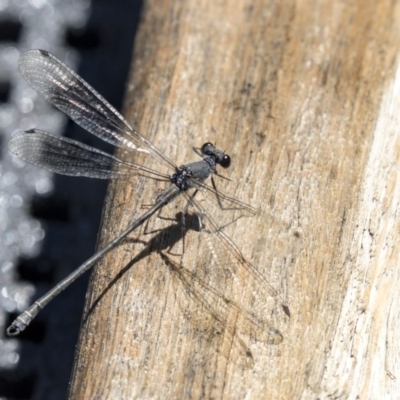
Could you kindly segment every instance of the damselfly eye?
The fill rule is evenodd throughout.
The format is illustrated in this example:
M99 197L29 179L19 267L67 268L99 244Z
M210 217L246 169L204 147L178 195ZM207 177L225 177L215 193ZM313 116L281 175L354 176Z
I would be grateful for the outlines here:
M231 163L231 159L229 155L224 154L219 164L224 168L228 168L229 167Z
M204 144L203 144L201 148L201 153L205 155L211 155L212 153L212 149L214 149L214 145L212 143L208 142Z

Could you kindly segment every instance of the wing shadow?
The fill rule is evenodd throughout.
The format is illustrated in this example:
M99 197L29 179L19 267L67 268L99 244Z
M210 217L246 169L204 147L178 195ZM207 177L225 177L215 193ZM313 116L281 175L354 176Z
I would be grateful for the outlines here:
M209 332L208 341L226 342L224 346L218 346L218 350L227 360L231 359L242 368L248 369L254 367L254 357L248 345L241 336L246 336L248 342L254 341L263 342L269 345L276 345L282 342L283 337L279 330L269 325L267 321L261 321L252 315L251 311L242 308L240 304L226 297L223 292L207 283L193 272L188 270L182 265L172 260L170 253L176 244L182 241L184 246L186 234L190 231L200 232L199 218L193 213L187 213L183 219L181 211L173 219L169 218L173 223L163 229L147 233L155 235L148 241L137 239L128 238L120 244L128 242L146 244L145 248L123 267L107 285L92 304L83 319L84 324L93 311L114 284L118 282L132 266L153 253L157 253L168 269L173 279L173 284L177 288L176 293L184 291L184 296L178 296L181 300L179 301L183 314L193 327L200 332L205 332L206 319L211 319L212 332Z

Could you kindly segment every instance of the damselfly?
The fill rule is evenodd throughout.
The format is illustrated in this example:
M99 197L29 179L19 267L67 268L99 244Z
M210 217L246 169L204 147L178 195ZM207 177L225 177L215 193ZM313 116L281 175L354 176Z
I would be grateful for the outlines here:
M286 320L289 316L289 308L269 282L242 254L238 247L224 232L224 227L213 213L217 211L236 219L257 214L257 210L251 206L221 193L216 188L213 176L217 175L217 165L227 169L231 162L230 157L209 142L193 150L203 159L179 167L162 153L158 148L134 129L129 124L112 106L80 77L46 50L31 50L22 54L19 61L20 71L29 84L47 100L92 134L124 150L143 153L147 157L152 157L171 171L169 175L140 164L126 161L71 139L54 136L36 129L20 132L13 135L9 143L10 151L24 160L53 172L67 175L93 178L108 179L131 176L137 176L165 182L167 187L155 197L152 205L117 237L78 268L25 311L11 324L7 331L12 337L24 330L43 307L131 233L171 202L182 199L185 203L181 212L180 229L184 230L186 218L191 211L196 216L199 234L204 238L213 260L213 267L197 268L193 271L185 269L179 264L171 261L172 270L177 272L182 282L200 297L223 326L230 312L240 313L242 330L257 339L279 344L282 340L281 332L273 326L276 315L281 313ZM212 186L205 182L209 177L212 181ZM234 290L235 284L240 286Z

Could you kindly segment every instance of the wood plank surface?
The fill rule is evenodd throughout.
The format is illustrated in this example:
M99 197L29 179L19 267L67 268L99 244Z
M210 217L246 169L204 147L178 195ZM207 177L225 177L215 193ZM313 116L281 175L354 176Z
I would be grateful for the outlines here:
M163 226L179 223L158 217L123 243L94 269L69 397L76 399L180 399L185 398L264 399L325 398L361 399L396 398L400 392L399 336L400 218L400 187L398 179L400 163L400 2L307 0L225 0L211 1L147 0L136 42L124 113L129 122L179 165L199 159L191 148L212 141L232 156L232 167L222 173L232 181L218 179L218 190L259 207L258 215L228 224L226 231L243 253L278 292L278 299L265 298L266 330L272 327L282 334L283 341L273 344L258 332L247 334L240 309L221 300L228 310L208 309L201 297L213 299L212 291L190 291L173 263L178 253L168 252L168 236L163 236L158 247L151 242ZM143 211L143 204L150 204L159 188L136 179L116 182L110 187L99 247L103 246ZM184 238L184 265L192 271L211 262L209 248L201 244L198 232L190 231ZM144 155L122 155L157 169L158 163ZM182 204L167 206L169 215L174 217ZM240 281L243 292L237 303L248 296L246 282ZM282 311L281 300L290 307L290 319Z

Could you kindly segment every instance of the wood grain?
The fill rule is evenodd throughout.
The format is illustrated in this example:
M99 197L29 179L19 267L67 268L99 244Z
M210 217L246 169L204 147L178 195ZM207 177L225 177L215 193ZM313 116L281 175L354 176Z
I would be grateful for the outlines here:
M234 163L227 174L232 182L221 181L221 191L261 207L258 216L229 226L229 233L244 253L277 290L290 307L291 321L276 320L284 341L276 345L240 338L234 331L217 330L214 319L192 307L190 318L183 307L187 293L179 288L161 255L155 252L138 258L146 245L135 239L128 240L98 265L92 279L70 393L75 399L219 398L234 399L395 398L400 391L399 366L400 188L398 181L400 161L400 70L398 60L400 45L400 2L304 0L300 1L258 0L162 1L147 0L136 42L125 108L126 119L178 164L197 159L191 148L210 140L231 154ZM110 188L100 243L100 247L122 230L150 199L138 180L131 183L117 182ZM198 265L205 256L193 236L185 239L192 265ZM253 366L240 363L247 350L253 355ZM152 162L142 155L134 160Z

